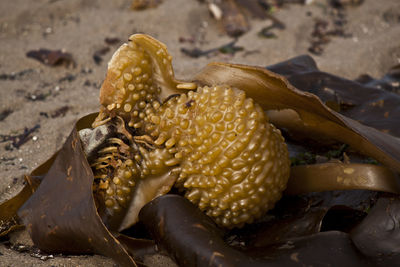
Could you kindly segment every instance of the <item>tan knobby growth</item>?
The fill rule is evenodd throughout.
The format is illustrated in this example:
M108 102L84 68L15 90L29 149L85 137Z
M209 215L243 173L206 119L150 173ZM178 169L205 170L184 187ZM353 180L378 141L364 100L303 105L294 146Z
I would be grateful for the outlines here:
M138 211L130 206L142 206L155 196L167 193L173 184L182 191L188 199L216 221L219 225L230 228L239 227L256 219L274 206L275 202L279 200L288 180L290 165L287 148L279 130L269 123L267 117L261 107L243 91L225 84L201 87L194 83L185 83L174 80L171 59L164 45L145 35L132 35L129 43L122 46L114 55L109 64L107 75L101 90L100 101L102 105L99 115L93 125L95 127L110 122L117 124L118 134L108 140L108 144L98 152L98 158L91 164L95 174L95 192L104 202L109 215L124 210L128 212L127 217ZM157 190L138 189L146 182L152 183L160 179ZM122 223L127 226L135 221Z

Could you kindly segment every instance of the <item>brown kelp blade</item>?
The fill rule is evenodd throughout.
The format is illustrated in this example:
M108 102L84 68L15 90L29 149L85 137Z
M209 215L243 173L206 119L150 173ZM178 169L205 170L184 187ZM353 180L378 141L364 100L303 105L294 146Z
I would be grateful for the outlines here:
M118 240L105 227L98 215L92 193L93 175L83 152L77 130L75 128L58 154L37 190L18 212L18 214L30 232L33 242L42 250L48 252L77 253L96 253L109 256L123 266L136 266L135 262ZM85 117L77 123L78 128L88 122L92 123L95 113Z
M284 243L290 240L301 237L310 236L323 231L339 231L347 233L365 217L366 212L373 203L378 193L376 192L364 190L348 190L344 191L330 191L304 194L296 196L292 196L286 195L276 204L275 208L259 220L252 224L247 225L240 229L236 229L229 232L225 235L225 239L231 244L239 249L246 251L251 251L266 247Z
M302 55L274 65L266 67L271 71L283 75L292 85L301 90L315 94L329 107L343 115L358 121L365 125L372 127L390 134L394 136L400 137L400 102L399 87L400 76L395 76L396 68L391 69L382 79L374 79L368 75L364 75L354 81L333 75L319 70L315 62L310 56Z
M201 72L194 77L194 80L204 85L217 84L225 84L242 89L247 92L247 96L254 98L265 110L295 110L290 116L279 117L280 111L275 112L275 114L269 114L271 122L278 126L290 130L299 131L315 138L320 137L333 139L350 145L362 153L374 158L391 168L400 171L400 140L397 138L379 131L373 128L361 124L334 111L329 108L316 96L310 93L301 91L290 85L286 79L279 75L262 68L235 64L217 63L211 63L204 68ZM295 124L291 123L294 119L298 122Z
M311 235L320 232L321 223L329 208L313 207L311 209L305 212L304 210L295 215L287 214L286 217L281 217L275 216L274 219L265 223L256 223L240 229L233 233L236 242L233 244L245 244L241 248L247 250L254 249L260 247L264 247L278 243L283 242L292 238ZM294 200L291 204L297 204Z
M245 252L249 257L261 259L264 263L264 266L276 266L269 264L273 263L277 266L371 266L368 259L362 257L352 244L348 234L340 231L328 231L326 232L321 232L311 235L302 237L292 238L283 242L274 244L274 245Z
M0 237L4 236L13 231L19 229L24 227L20 222L20 221L16 214L18 210L24 203L32 194L37 187L40 181L37 179L27 176L22 179L18 180L13 184L14 190L9 194L4 194L0 202Z
M164 248L176 261L180 266L318 266L323 262L328 265L366 266L366 261L359 256L346 233L334 231L316 234L300 238L293 238L288 242L278 244L274 247L261 248L262 250L242 252L227 245L222 238L222 233L211 220L189 201L177 195L166 195L154 199L143 208L139 217L149 230L158 244Z
M54 155L42 164L37 167L34 171L20 179L18 179L12 187L12 191L2 195L0 199L0 236L4 236L13 231L23 228L23 225L17 215L17 212L22 205L26 202L35 191L39 185L43 178L54 161L57 154L56 152Z
M390 170L383 166L368 164L362 164L326 163L321 164L294 166L291 169L291 174L287 188L285 193L294 195L299 194L332 190L338 190L359 189L379 191L394 193L400 194L400 184L396 175Z
M372 259L377 258L376 262L378 266L393 266L397 265L400 259L400 249L399 245L400 241L400 229L399 225L400 215L400 200L399 196L393 196L380 198L376 204L371 210L367 216L350 234L351 239L355 245L363 254L368 256Z
M148 203L140 212L139 217L158 244L169 253L172 258L181 266L250 266L246 260L245 255L233 249L226 245L222 238L223 233L215 224L210 217L207 216L189 201L181 196L171 194L159 197Z

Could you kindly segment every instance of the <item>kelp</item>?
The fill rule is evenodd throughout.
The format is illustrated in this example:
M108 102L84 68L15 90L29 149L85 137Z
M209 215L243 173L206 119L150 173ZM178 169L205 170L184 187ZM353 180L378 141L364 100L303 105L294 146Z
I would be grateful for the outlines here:
M366 259L373 258L377 263L382 262L382 253L396 260L399 254L395 247L397 234L389 235L390 231L397 233L397 228L381 227L382 235L373 233L374 225L387 226L390 220L397 222L397 196L380 200L373 206L380 195L375 190L399 194L397 173L400 169L400 140L394 136L357 122L357 113L347 113L354 115L354 120L341 113L364 103L345 100L355 98L356 91L347 98L342 95L338 105L332 105L331 98L318 97L312 93L302 91L292 85L301 79L301 75L311 75L307 68L314 66L315 77L319 77L314 84L324 77L309 58L301 57L269 68L288 78L262 68L221 63L210 64L192 79L200 85L226 84L242 89L268 112L270 120L292 137L308 138L320 142L325 141L346 143L359 152L372 157L381 162L383 166L336 163L325 163L326 173L321 172L321 165L292 167L287 193L295 194L306 193L306 196L286 196L277 204L276 208L259 221L246 227L254 227L253 231L235 232L239 239L228 233L215 226L213 221L202 213L186 200L174 194L157 198L145 206L140 213L140 218L152 234L157 245L164 247L179 264L200 264L266 266L316 264L323 262L332 262L356 266L365 264ZM41 179L40 186L19 211L18 215L27 227L35 244L43 251L79 254L84 253L98 253L110 257L123 266L136 266L144 254L154 253L154 241L130 238L108 230L97 211L100 204L93 194L93 174L83 150L78 131L85 128L90 128L97 114L91 114L80 119L62 148L46 162L31 173L28 177ZM335 189L367 189L373 191L338 191L315 193L309 192ZM396 122L397 105L391 104L388 111ZM166 85L175 77L157 76ZM373 240L381 240L376 248L366 244ZM248 248L235 244L234 240L244 241ZM382 130L396 128L387 128L393 121L387 120ZM275 239L261 240L262 236L271 236ZM385 210L390 210L390 215L385 217ZM299 87L310 88L299 82ZM32 193L27 193L21 202ZM340 77L336 87L340 88ZM380 91L382 97L389 97ZM268 234L275 229L275 235ZM345 79L345 84L353 84ZM289 200L290 205L282 205ZM343 218L340 223L335 218ZM340 107L336 112L333 107ZM327 185L325 179L331 180ZM0 211L3 215L3 204ZM258 235L259 239L251 238Z
M395 91L400 87L397 83L399 78L395 71L399 68L394 67L379 81L365 75L361 77L358 81L354 81L346 79L318 70L315 61L309 56L303 55L268 67L268 69L274 72L285 76L290 83L298 89L309 92L318 96L325 105L345 116L353 119L366 125L400 138L400 95Z
M17 180L12 188L12 192L5 192L0 201L0 237L6 235L10 232L22 228L23 226L16 214L19 208L27 201L39 184L40 180L36 178L28 176L26 176L22 179ZM4 197L7 193L8 197Z
M26 56L37 60L46 65L51 66L65 65L68 66L75 66L76 64L71 54L67 52L61 51L63 50L55 50L43 49L44 48L37 50L32 50L26 53Z
M319 164L295 166L292 167L291 172L290 182L286 190L286 194L299 194L311 192L317 192L331 190L344 190L349 188L356 189L368 189L396 193L400 193L400 184L395 174L387 168L381 166L369 164L362 164L356 163L352 164L338 163L322 163L324 164ZM323 178L323 183L320 182Z
M394 196L388 196L380 198L376 204L371 210L366 218L356 227L350 233L351 238L356 247L368 258L373 261L382 266L394 266L400 261L400 250L398 245L400 241L400 229L399 225L400 215L400 199L398 195Z
M98 253L112 258L124 266L136 266L135 262L122 244L104 225L97 212L95 201L92 194L93 174L84 154L78 132L82 127L87 128L94 119L97 114L91 114L79 120L63 146L56 156L50 167L49 166L41 184L33 196L23 205L18 214L26 226L36 246L45 252L56 253L80 254L85 253ZM130 240L130 251L134 250L135 245L140 248L151 246L148 241Z
M374 128L366 126L331 109L327 106L315 95L308 92L301 91L290 84L286 79L279 75L264 69L254 67L235 64L217 63L211 63L204 68L201 72L194 77L195 81L202 85L217 84L230 84L231 86L241 88L245 90L247 95L257 101L265 110L269 110L268 114L272 123L291 132L298 135L307 136L316 140L320 140L329 139L338 141L348 144L363 154L370 156L399 172L400 170L400 139L388 134L379 131Z
M275 202L279 200L289 177L290 163L286 145L280 131L269 123L261 107L250 98L239 88L232 88L228 85L220 85L200 87L195 83L180 82L175 79L172 71L171 58L165 45L150 37L142 34L134 34L129 39L129 43L123 45L115 52L109 65L106 78L100 90L100 112L93 126L95 131L100 127L111 124L116 124L116 135L108 140L98 152L94 161L90 162L95 176L95 194L102 198L105 205L105 212L110 218L123 217L122 223L117 227L120 231L135 224L140 208L155 197L167 193L174 186L185 192L185 196L223 227L239 227L246 223L250 223L272 207ZM150 186L142 187L143 183Z
M297 196L285 196L277 203L276 207L260 220L241 229L233 230L226 234L225 239L229 240L229 244L240 250L247 251L259 250L278 243L283 243L293 238L304 237L326 231L339 231L347 233L366 216L369 208L375 204L377 193L373 191L361 190L348 190L344 191L330 191L304 194Z
M147 204L140 212L140 217L158 244L170 254L180 266L305 266L315 266L339 264L354 266L368 266L367 261L358 255L346 233L333 231L288 239L283 242L277 242L273 245L243 252L228 246L223 240L223 234L209 218L198 210L195 206L185 199L176 195L166 195L158 198Z

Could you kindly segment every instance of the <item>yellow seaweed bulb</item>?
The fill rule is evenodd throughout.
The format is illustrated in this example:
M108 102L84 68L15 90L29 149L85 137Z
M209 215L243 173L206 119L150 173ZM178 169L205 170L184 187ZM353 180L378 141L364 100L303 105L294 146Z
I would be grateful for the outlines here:
M229 228L242 226L258 218L273 206L279 200L288 180L290 165L287 148L280 131L271 124L261 107L238 88L232 88L228 85L199 86L195 83L185 83L174 80L170 57L164 45L152 38L145 35L133 35L130 39L130 43L122 46L114 55L110 62L106 79L102 86L100 100L102 106L98 117L94 123L94 128L111 120L119 121L119 138L110 138L109 145L98 152L98 156L92 165L96 179L95 193L102 195L107 209L115 210L126 209L128 218L133 211L135 217L138 211L145 203L139 203L134 194L146 195L137 184L160 178L160 188L147 197L147 202L157 195L168 192L172 184L184 192L186 198L215 220L218 225ZM124 223L122 228L129 226L134 219ZM140 207L132 210L131 205Z

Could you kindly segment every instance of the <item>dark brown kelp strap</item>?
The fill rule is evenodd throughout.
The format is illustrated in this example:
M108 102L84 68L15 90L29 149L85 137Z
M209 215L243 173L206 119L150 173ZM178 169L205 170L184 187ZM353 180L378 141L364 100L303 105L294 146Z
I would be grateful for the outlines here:
M400 219L400 200L399 196L392 196L394 197L380 198L376 204L371 210L368 215L350 234L351 239L355 245L363 254L368 256L372 259L377 258L376 262L378 266L396 266L400 261L400 227L399 223Z
M285 120L277 120L272 116L270 116L271 121L279 127L297 131L307 132L309 136L329 138L348 144L362 153L372 157L400 173L400 140L397 138L379 131L373 128L363 125L332 110L325 105L316 95L306 92L301 91L290 85L286 79L279 75L262 68L235 64L217 63L213 63L208 65L198 74L193 79L203 85L227 84L245 91L248 97L252 98L257 102L266 110L294 110L300 122L296 124L294 129L290 126L294 124L291 122L292 116Z
M177 195L167 195L156 198L146 205L139 214L139 218L145 225L155 240L157 244L161 245L180 266L250 266L242 264L245 258L243 254L227 246L222 239L222 233L211 219L211 218L203 214L199 209L186 199Z
M366 213L373 203L379 193L365 190L347 190L343 191L332 191L304 194L300 196L293 196L285 195L276 205L274 209L267 214L260 220L245 226L243 228L230 231L225 236L229 243L246 251L253 251L262 250L264 254L268 253L268 247L278 247L286 242L308 237L312 240L318 232L333 231L339 231L347 233L367 215Z
M93 175L82 150L81 143L76 129L74 129L54 161L37 190L17 213L23 221L31 235L33 241L41 250L54 253L58 252L67 253L98 253L112 258L123 266L136 266L134 261L116 238L105 227L97 213L92 191ZM88 117L84 117L79 123L88 119ZM92 117L87 121L92 121Z
M395 136L400 137L400 94L396 93L400 76L395 76L395 72L389 71L382 79L374 79L367 75L360 76L356 81L350 80L321 71L317 68L316 63L309 55L302 55L277 64L266 67L271 71L285 76L292 85L301 90L315 94L328 106L334 110L347 117L354 119L363 124L374 128Z
M293 195L314 192L333 190L340 190L361 189L394 193L400 194L400 185L397 176L387 168L382 166L367 164L354 164L332 163L326 163L322 164L295 166L291 168L291 173L285 193Z
M140 219L146 226L158 244L168 251L180 266L268 266L320 266L322 262L328 266L333 265L342 266L368 266L365 260L360 257L351 242L347 234L335 231L315 234L306 237L296 238L275 245L246 252L246 254L227 245L222 238L222 233L211 220L189 201L177 195L166 195L154 199L143 208L140 214Z

